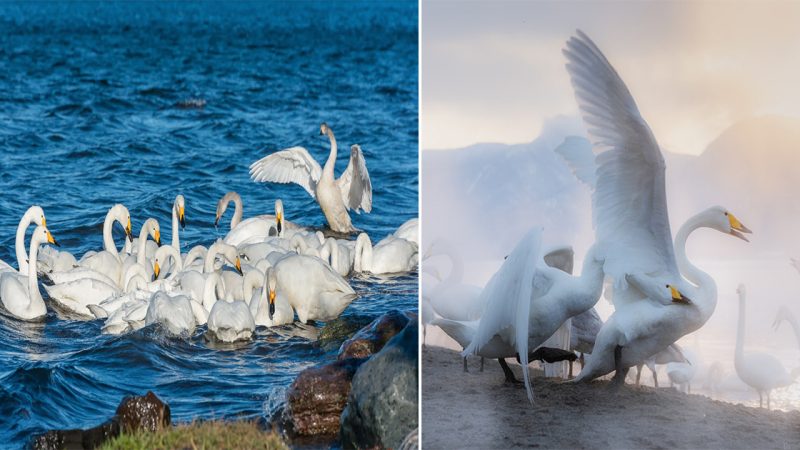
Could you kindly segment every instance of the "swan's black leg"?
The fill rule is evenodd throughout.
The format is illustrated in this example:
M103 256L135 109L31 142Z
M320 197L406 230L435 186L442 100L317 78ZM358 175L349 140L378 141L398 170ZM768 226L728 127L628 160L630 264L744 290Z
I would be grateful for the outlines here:
M498 361L502 368L505 376L505 382L513 384L521 384L523 383L515 378L513 372L503 358L498 358Z
M617 388L625 384L625 377L627 374L628 369L623 369L622 364L621 351L622 353L622 346L617 345L615 348L614 352L615 374L613 378L611 383L612 387Z
M653 374L654 381L654 385L657 389L659 387L658 384L658 379L657 372L653 372L652 374Z
M481 357L480 373L481 372L485 371L484 370L484 357Z
M463 371L466 373L468 373L467 356L463 357Z
M573 362L575 361L569 361L569 369L568 376L570 379L573 378Z
M585 357L583 352L581 352L579 360L580 362L581 367L581 371L583 370L585 362Z
M640 363L639 365L637 365L636 384L637 388L640 384L640 380L643 367L642 363L641 365Z

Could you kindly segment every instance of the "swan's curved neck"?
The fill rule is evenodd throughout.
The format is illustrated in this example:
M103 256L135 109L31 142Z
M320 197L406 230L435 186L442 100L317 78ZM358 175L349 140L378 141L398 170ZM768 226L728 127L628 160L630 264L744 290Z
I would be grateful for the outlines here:
M440 244L442 254L448 256L451 261L451 270L447 277L442 281L442 285L454 283L461 283L464 275L464 264L459 254L452 248L450 244Z
M209 273L214 272L214 266L216 255L220 252L220 248L219 243L213 243L208 249L204 260L203 273Z
M739 314L737 328L736 342L735 355L736 359L742 358L745 335L745 293L740 291L739 296Z
M177 209L179 208L177 202L173 205L172 212L172 240L171 245L178 251L180 251L179 224L179 221Z
M28 288L30 303L38 303L43 301L38 285L37 261L39 245L43 242L35 237L32 237L30 245L28 272Z
M328 238L325 242L321 251L321 255L323 260L327 260L332 268L338 271L339 259L339 249L338 245L333 238Z
M704 224L702 213L690 218L679 230L676 236L674 245L677 265L679 270L684 277L698 288L701 294L692 299L701 311L703 317L708 317L715 309L717 298L716 285L713 279L706 273L698 268L689 261L686 255L686 243L690 234L697 229L708 225Z
M362 233L357 237L355 249L354 269L358 272L369 271L372 269L373 257L373 247L371 241L366 233Z
M241 197L237 194L238 195L233 196L233 200L235 208L233 217L231 221L231 229L235 228L242 220L243 216L243 205Z
M327 129L326 134L330 141L331 148L329 156L323 168L323 176L328 176L333 178L334 174L334 169L335 163L337 156L337 143L334 135L331 129Z
M220 298L224 296L224 285L220 276L216 273L212 273L207 277L204 285L203 298L202 304L207 311L210 311L216 301Z
M113 225L116 220L115 214L113 210L110 210L106 215L103 227L103 241L104 249L116 257L118 257L119 253L114 242L112 233Z
M246 274L243 280L243 289L244 299L248 304L251 300L254 290L261 285L263 278L259 272L255 270L252 270Z
M33 212L29 209L22 217L18 225L15 241L15 250L18 263L19 273L25 273L28 269L27 255L25 252L24 240L27 229L33 220Z
M146 263L146 246L148 233L148 229L151 225L146 221L142 228L140 232L138 244L137 263L143 267Z

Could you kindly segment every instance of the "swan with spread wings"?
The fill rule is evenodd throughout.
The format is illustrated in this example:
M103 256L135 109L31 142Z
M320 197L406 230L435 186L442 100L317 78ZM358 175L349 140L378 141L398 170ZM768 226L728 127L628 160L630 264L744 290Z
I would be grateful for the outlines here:
M352 210L358 213L362 210L369 213L372 207L372 187L364 156L359 145L351 146L349 165L338 179L334 179L334 167L337 155L337 144L332 129L324 122L320 128L320 134L329 137L331 148L326 164L322 168L317 161L313 159L305 148L297 146L273 153L253 163L250 167L251 178L256 182L294 183L303 187L319 204L331 229L340 233L350 233L356 231L352 224L348 211Z

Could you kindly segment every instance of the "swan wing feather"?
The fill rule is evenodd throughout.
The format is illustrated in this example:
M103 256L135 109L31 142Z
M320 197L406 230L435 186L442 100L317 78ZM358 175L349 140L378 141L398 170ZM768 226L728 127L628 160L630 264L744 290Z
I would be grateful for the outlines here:
M358 145L352 145L350 159L346 169L336 182L340 190L343 202L346 208L359 213L361 208L368 213L371 211L372 203L372 187L364 156Z
M318 162L314 160L305 148L296 146L270 154L251 164L250 169L251 180L258 182L293 183L300 185L314 198L316 198L316 186L321 176L322 170Z
M632 96L621 78L595 44L579 30L567 43L563 52L567 58L567 67L579 106L596 154L596 183L593 195L593 217L597 241L605 251L604 271L615 279L615 287L626 288L624 274L631 273L678 275L675 259L666 203L664 158L650 128L641 116Z
M520 358L528 399L533 403L533 395L528 372L528 334L531 299L537 262L541 260L540 250L541 244L541 229L537 228L528 232L514 249L497 272L491 278L481 293L481 298L486 306L486 310L481 318L473 339L463 352L464 356L475 354L497 334L508 329L512 329L510 345L514 346Z

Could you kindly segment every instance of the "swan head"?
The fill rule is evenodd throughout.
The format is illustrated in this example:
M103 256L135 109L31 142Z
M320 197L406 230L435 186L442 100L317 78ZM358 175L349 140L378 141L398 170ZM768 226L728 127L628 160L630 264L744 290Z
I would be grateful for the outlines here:
M740 298L744 298L744 297L746 294L746 289L744 284L740 283L738 286L736 291Z
M158 258L154 258L153 271L153 276L152 281L155 281L158 277L160 273L160 267L159 263Z
M269 317L272 321L275 311L275 299L276 295L277 281L275 273L272 267L267 269L266 278L267 276L267 288L269 307Z
M47 227L46 218L44 213L41 207L36 205L30 207L26 213L31 219L33 222L40 226Z
M282 200L278 199L275 202L275 206L276 228L279 236L281 236L283 225L284 212L283 207Z
M693 303L691 299L682 294L678 288L671 284L666 284L666 287L669 291L672 302L679 304L690 305Z
M61 247L58 242L57 242L47 228L43 226L37 226L32 236L32 240L34 237L42 243L46 243Z
M234 246L226 244L223 242L218 240L217 243L221 248L221 252L226 260L231 263L239 274L243 276L243 272L241 266L241 260L237 250Z
M161 245L160 232L160 228L157 220L153 218L148 218L143 226L159 247Z
M185 229L185 200L183 195L177 195L174 206L180 223L181 229Z
M753 232L750 229L743 225L739 219L732 213L726 209L720 206L715 206L706 210L709 226L717 230L748 242L750 241L744 235L744 233L749 234Z
M217 227L220 219L224 214L228 206L231 201L235 201L236 198L240 198L238 192L232 191L227 193L218 201L216 211L216 216L214 225Z
M328 134L331 130L327 123L323 122L320 127L320 135L324 135Z

